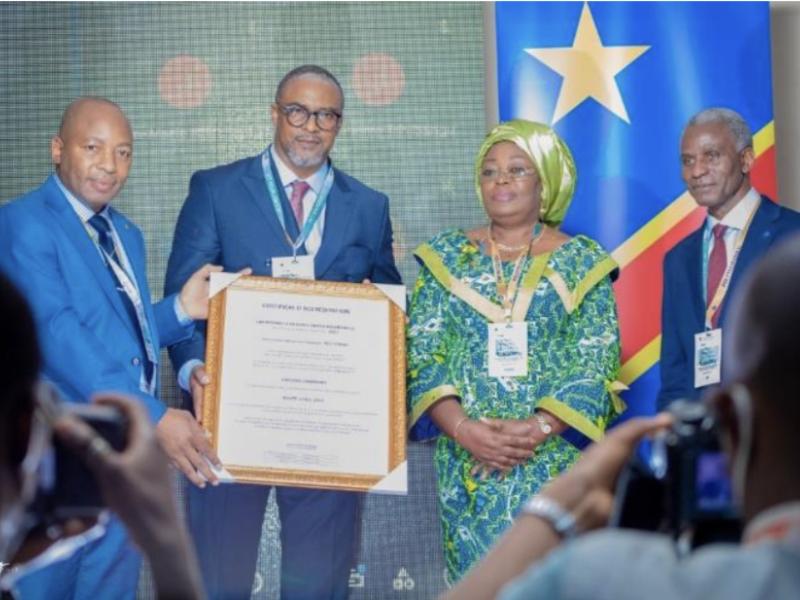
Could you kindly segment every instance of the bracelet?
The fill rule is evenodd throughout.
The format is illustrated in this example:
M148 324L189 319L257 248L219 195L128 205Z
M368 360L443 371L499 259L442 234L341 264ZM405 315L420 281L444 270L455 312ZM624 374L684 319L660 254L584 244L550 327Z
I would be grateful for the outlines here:
M457 442L458 444L458 439L457 437L458 431L462 424L469 420L469 416L465 416L459 420L454 427L452 436L453 440Z
M540 518L547 522L561 538L568 539L573 537L577 534L576 521L572 513L568 512L560 503L549 497L541 495L536 495L529 499L522 507L522 514L532 515Z

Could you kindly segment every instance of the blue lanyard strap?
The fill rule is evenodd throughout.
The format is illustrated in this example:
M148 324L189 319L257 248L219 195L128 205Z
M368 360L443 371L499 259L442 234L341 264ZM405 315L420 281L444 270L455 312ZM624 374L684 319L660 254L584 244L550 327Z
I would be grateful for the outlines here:
M286 240L295 256L297 251L308 239L326 204L328 196L333 184L334 178L333 168L329 166L322 188L296 240L292 241L287 231L284 212L280 201L280 197L271 166L272 159L270 150L271 146L265 151L262 167L267 187L267 192L284 233Z

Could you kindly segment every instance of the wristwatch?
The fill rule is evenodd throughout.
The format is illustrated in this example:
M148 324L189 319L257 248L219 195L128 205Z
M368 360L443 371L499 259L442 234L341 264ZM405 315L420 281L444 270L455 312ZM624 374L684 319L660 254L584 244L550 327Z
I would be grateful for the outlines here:
M538 424L540 429L545 436L548 436L552 433L553 429L546 419L539 413L534 413L534 417Z
M577 532L575 517L556 501L546 496L540 495L536 495L529 499L522 507L522 514L532 515L540 518L546 521L555 531L561 537L567 539L575 536Z

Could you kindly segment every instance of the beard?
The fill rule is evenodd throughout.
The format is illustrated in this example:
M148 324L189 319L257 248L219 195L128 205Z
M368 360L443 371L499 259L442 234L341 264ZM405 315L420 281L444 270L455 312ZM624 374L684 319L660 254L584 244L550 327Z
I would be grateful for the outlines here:
M293 143L287 146L285 150L287 156L294 166L302 169L312 168L321 166L327 159L327 153L321 143L317 150L301 150Z

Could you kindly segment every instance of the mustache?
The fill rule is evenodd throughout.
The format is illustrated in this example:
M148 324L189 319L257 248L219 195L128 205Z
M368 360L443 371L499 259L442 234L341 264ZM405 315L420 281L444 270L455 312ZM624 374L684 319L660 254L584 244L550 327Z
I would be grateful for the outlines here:
M294 137L294 141L304 142L308 142L321 143L322 139L320 136L311 134L301 134Z

